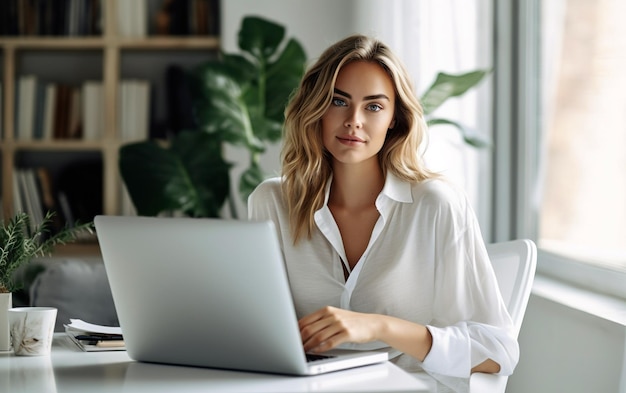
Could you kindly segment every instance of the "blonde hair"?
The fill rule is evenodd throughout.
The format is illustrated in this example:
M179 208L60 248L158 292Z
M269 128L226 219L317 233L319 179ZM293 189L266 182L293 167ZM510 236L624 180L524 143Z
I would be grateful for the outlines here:
M379 162L385 175L390 172L402 179L411 182L419 182L435 175L423 167L418 150L427 130L422 107L414 93L411 79L403 64L387 46L378 40L362 35L353 35L338 42L325 50L315 64L308 69L285 111L284 138L282 153L282 191L290 219L291 229L295 244L304 235L310 237L314 227L314 214L324 203L326 184L332 173L331 157L324 147L322 139L321 119L331 102L338 73L345 64L354 61L366 61L379 63L392 79L396 93L395 116L395 125L389 130L384 144L379 154Z

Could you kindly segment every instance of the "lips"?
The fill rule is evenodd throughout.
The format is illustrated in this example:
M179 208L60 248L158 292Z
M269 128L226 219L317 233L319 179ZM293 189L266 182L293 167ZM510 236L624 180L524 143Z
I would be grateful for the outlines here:
M338 136L337 139L342 142L347 143L365 143L365 140L355 136Z

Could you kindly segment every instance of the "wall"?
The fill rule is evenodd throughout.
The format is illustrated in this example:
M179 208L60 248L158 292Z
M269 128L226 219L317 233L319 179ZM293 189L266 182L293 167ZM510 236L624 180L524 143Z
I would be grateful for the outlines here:
M580 309L586 301L580 297L574 304L558 301L542 294L534 293L531 297L522 327L519 340L521 353L520 361L514 373L509 379L506 393L549 393L558 392L579 393L600 392L605 393L626 392L626 386L622 381L624 374L624 361L626 338L626 330L622 324ZM591 307L597 311L603 308L600 304ZM575 298L570 294L569 299Z

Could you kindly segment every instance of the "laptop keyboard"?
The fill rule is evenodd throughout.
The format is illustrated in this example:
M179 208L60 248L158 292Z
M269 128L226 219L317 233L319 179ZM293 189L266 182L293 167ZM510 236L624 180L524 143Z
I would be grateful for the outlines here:
M311 362L328 359L334 358L337 356L329 355L311 354L307 353L306 356L306 358L307 362Z

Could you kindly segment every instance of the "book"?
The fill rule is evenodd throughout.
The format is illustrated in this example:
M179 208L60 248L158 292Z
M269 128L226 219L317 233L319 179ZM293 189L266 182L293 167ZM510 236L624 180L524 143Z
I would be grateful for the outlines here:
M35 206L33 202L33 198L30 197L27 178L25 170L21 169L15 169L14 176L17 180L18 188L18 192L17 196L21 201L22 211L28 214L29 224L31 227L35 227L38 223L34 212Z
M112 327L93 324L77 319L70 319L70 324L64 324L66 334L81 350L86 352L103 351L115 351L126 350L125 344L123 340L123 335L120 327Z
M117 0L117 12L118 16L117 21L117 26L118 32L121 37L132 38L139 38L147 36L147 2L143 0Z
M52 177L48 168L44 167L39 167L34 169L37 183L39 186L40 197L42 205L42 213L51 212L57 213L52 218L51 233L56 233L64 227L64 219L61 212L59 211L59 207L54 195Z
M25 75L18 78L17 88L18 99L16 99L17 105L17 111L18 115L17 120L17 136L16 140L27 141L32 140L34 135L34 124L36 100L37 81L37 77L33 75Z
M98 140L104 135L104 105L103 86L102 82L96 81L86 81L82 87L83 107L82 105L83 115L83 140Z
M63 84L59 84L56 89L55 110L54 118L53 137L55 139L62 139L67 138L68 132L69 116L68 116L71 92L70 86Z
M118 110L120 115L118 119L118 127L120 138L125 142L146 140L149 136L150 123L150 100L151 88L149 82L144 80L122 80L118 92Z
M42 210L41 192L39 188L38 181L36 176L35 169L31 168L25 168L22 172L26 186L27 193L26 197L30 200L30 205L32 206L32 210L30 213L33 217L35 224L38 226L42 224L44 219L43 208Z
M57 90L56 84L50 83L46 87L44 110L43 130L42 135L42 139L47 141L52 140L54 132L54 122L56 107L56 99L57 95L56 88Z
M13 172L12 180L13 200L13 211L16 213L25 211L25 207L22 198L22 194L20 191L21 186L20 185L20 181L18 177L18 171L16 168Z
M67 137L70 139L82 139L82 128L83 124L82 113L82 89L73 87L70 90L70 95L68 107L69 110L68 119Z
M35 108L34 116L33 133L32 139L37 140L43 139L44 126L45 116L45 108L46 90L47 86L39 80L36 85Z
M150 85L148 81L144 80L135 81L134 90L134 96L133 98L136 103L136 108L134 126L134 130L131 139L136 140L146 140L149 136L149 131L150 111L149 107L150 99Z

